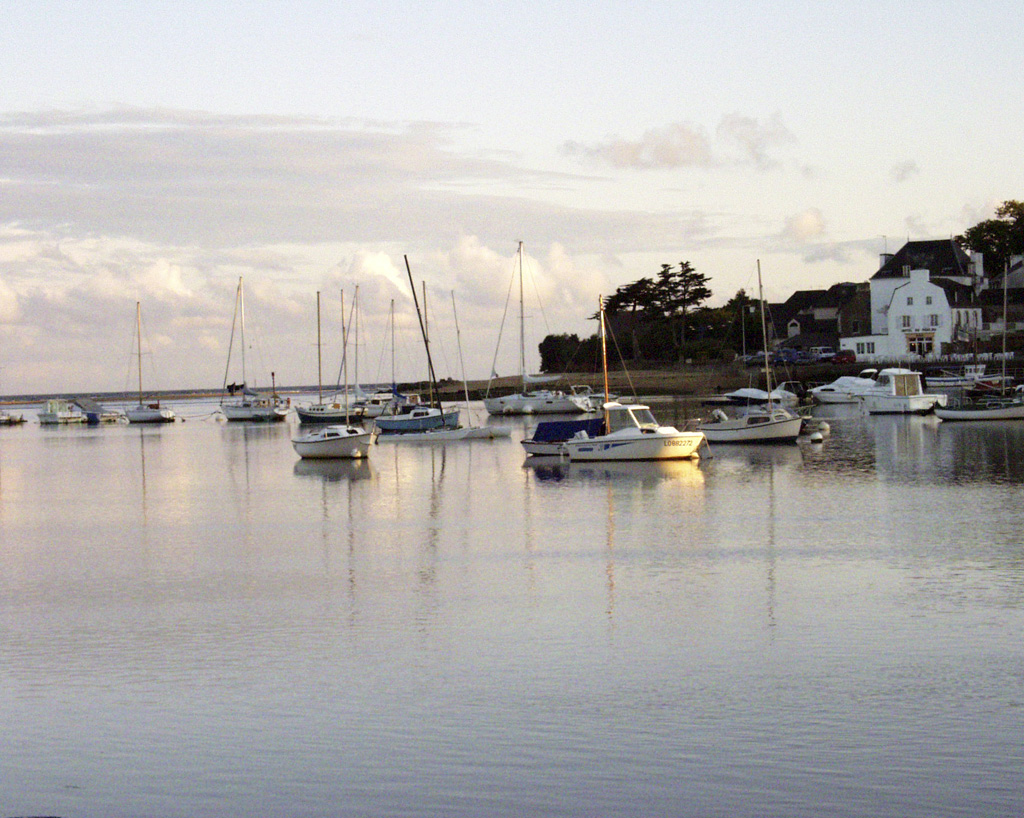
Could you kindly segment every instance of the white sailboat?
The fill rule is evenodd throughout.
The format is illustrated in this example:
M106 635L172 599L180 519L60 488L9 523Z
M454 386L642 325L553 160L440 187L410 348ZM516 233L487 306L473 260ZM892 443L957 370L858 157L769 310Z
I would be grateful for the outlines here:
M603 434L591 436L585 431L578 433L564 443L564 451L571 461L612 461L698 459L700 446L707 444L703 432L680 431L674 427L659 425L648 406L640 404L627 404L606 400L603 405L604 421ZM607 355L605 333L604 302L601 298L600 307L602 363L604 374L604 392L608 395Z
M316 293L317 312L317 352L318 374L318 402L296 406L296 414L301 424L330 424L347 423L350 409L346 390L345 401L341 402L336 393L333 400L325 402L323 398L321 336L321 309L320 292ZM353 311L355 310L358 297L358 285L353 302ZM346 367L346 356L343 352L342 367ZM344 335L344 315L342 321Z
M575 414L591 411L591 402L589 397L573 395L558 390L538 389L527 389L530 384L537 385L558 380L558 376L531 376L526 373L525 354L525 327L523 271L523 243L519 242L517 257L519 269L519 333L520 347L519 370L521 385L521 392L501 397L489 397L490 381L488 385L488 396L484 398L484 405L490 415L564 414ZM492 380L497 360L497 347L492 365Z
M227 394L221 400L220 409L227 421L279 422L284 420L288 411L287 405L277 394L275 388L269 393L261 393L249 388L246 378L246 361L245 320L243 280L240 276L236 292L235 315L232 325L232 332L229 348L224 380L224 390ZM231 361L231 354L234 338L235 319L239 319L241 348L241 370L242 380L240 384L228 384ZM240 397L234 398L235 392L241 392Z
M125 415L130 423L144 423L148 424L174 422L175 416L172 410L160 406L159 400L149 403L144 403L143 395L142 376L141 323L141 309L140 302L137 302L137 343L138 365L138 405L125 410Z
M371 432L350 424L346 407L344 424L334 424L322 426L309 433L292 440L293 447L301 459L329 459L342 458L357 459L367 457L372 439ZM342 291L342 317L344 392L344 406L348 407L348 381L346 357L348 335L344 325L344 295Z
M757 262L758 278L766 380L765 403L748 407L732 418L721 409L715 409L709 418L700 424L699 428L711 443L794 443L800 434L803 418L776 401L772 387L772 372L768 354L767 327L764 309L764 302L759 261Z

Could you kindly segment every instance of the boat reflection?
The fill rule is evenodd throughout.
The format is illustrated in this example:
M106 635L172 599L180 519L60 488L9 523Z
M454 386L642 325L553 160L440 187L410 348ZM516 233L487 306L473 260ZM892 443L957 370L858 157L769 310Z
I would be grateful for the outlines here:
M700 461L686 460L638 461L616 461L612 462L572 463L567 458L534 456L524 460L523 468L531 471L538 482L593 481L622 481L650 485L670 481L693 487L704 486L704 475L701 469Z
M318 478L326 482L352 481L370 479L373 474L370 460L366 457L357 459L300 459L295 462L293 472L296 476Z

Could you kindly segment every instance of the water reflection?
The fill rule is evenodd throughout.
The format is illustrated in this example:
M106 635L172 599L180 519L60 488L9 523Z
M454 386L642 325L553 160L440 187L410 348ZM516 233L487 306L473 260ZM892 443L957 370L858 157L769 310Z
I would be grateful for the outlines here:
M369 457L357 459L298 459L293 466L293 472L296 476L317 478L327 482L366 480L374 475Z
M585 482L621 482L627 485L653 486L668 481L695 488L703 486L705 477L701 469L701 461L684 460L603 462L572 463L567 459L554 456L531 456L524 461L523 468L530 472L538 483Z

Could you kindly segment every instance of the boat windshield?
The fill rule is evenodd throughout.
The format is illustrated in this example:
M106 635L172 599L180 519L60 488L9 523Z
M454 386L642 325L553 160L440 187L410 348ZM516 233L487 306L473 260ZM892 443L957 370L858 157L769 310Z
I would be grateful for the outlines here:
M659 425L648 407L631 409L630 411L637 426L642 429L657 429Z

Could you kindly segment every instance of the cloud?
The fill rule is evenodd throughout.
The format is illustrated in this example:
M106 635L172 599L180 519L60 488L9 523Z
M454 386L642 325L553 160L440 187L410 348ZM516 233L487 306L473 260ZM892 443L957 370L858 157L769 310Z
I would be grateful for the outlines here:
M769 149L795 143L796 139L783 123L780 116L776 114L763 124L754 118L735 113L724 116L718 127L717 134L726 143L734 143L741 148L742 156L760 169L767 169L777 166L778 162L770 158Z
M824 218L822 212L817 208L810 208L788 218L782 231L782 237L789 241L804 243L822 237L826 231Z
M588 146L575 142L566 142L561 149L564 155L584 157L617 168L652 169L670 169L684 167L708 167L714 164L710 142L707 136L701 128L684 123L673 123L663 127L647 130L639 140L629 140L613 138L603 143Z
M565 142L562 147L562 155L586 159L615 168L634 169L674 169L691 167L708 169L730 164L751 164L762 171L779 165L769 154L771 149L796 142L777 114L763 124L754 118L734 113L723 117L716 129L716 146L701 126L679 122L648 130L637 140L610 138L602 143L588 145L577 142ZM738 147L738 154L730 153Z
M895 183L899 184L907 181L920 173L920 169L915 161L911 160L907 160L892 167L890 171L890 177Z

